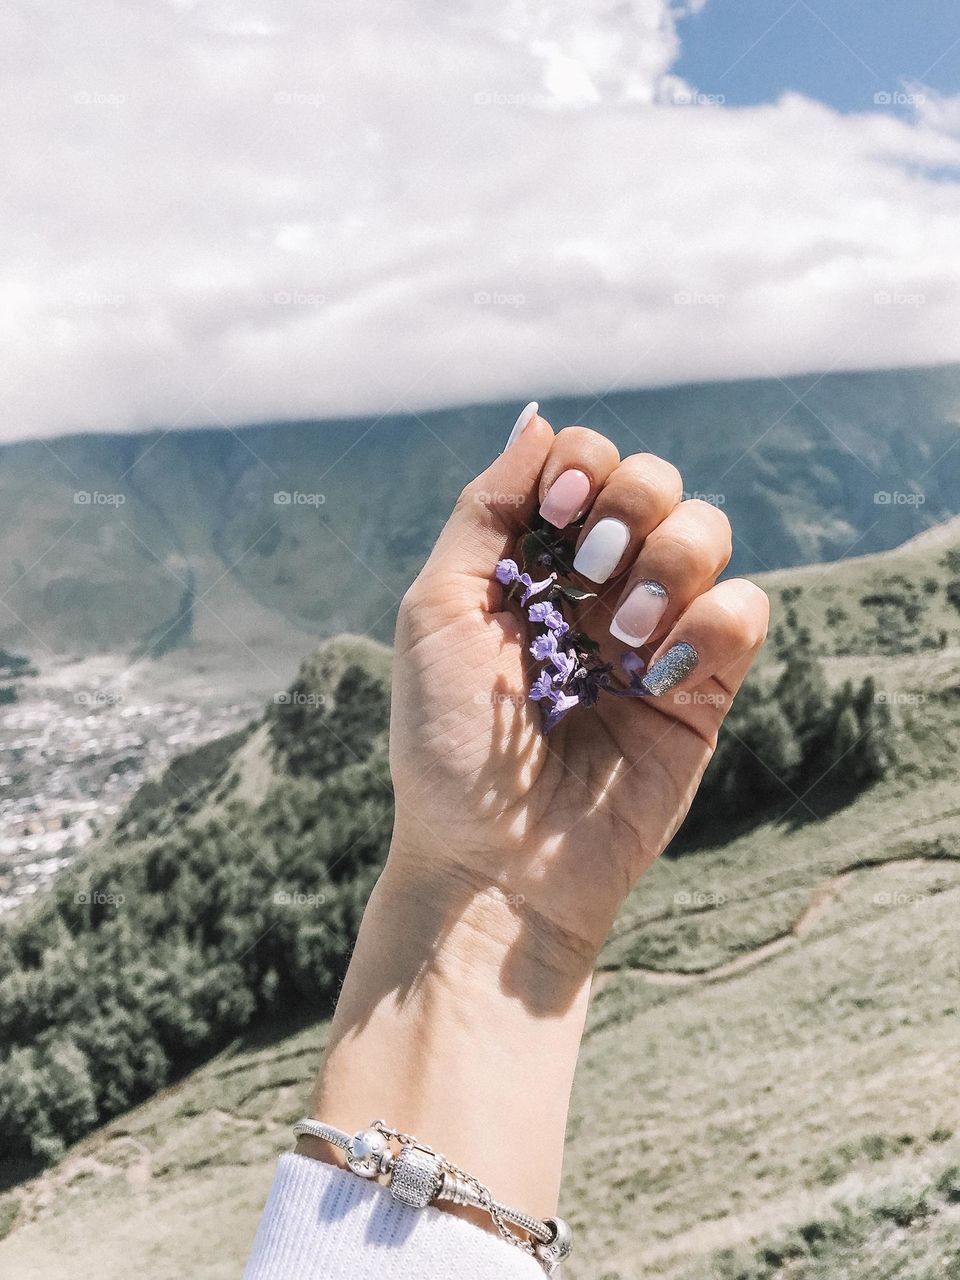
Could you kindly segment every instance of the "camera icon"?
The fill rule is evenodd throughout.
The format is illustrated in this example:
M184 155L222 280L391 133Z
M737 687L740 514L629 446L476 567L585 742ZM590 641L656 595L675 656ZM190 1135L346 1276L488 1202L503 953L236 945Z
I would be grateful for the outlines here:
M279 491L274 494L274 503L277 505L291 505L292 499L291 493L287 491Z

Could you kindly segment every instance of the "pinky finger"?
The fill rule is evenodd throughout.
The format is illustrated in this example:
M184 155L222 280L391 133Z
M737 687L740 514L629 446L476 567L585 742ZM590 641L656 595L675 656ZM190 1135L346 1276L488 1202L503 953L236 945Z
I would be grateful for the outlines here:
M642 683L648 693L657 698L671 698L680 707L691 702L682 692L710 686L703 703L719 709L721 719L741 684L766 635L769 617L769 604L766 594L754 584L744 579L727 579L694 599L653 654Z

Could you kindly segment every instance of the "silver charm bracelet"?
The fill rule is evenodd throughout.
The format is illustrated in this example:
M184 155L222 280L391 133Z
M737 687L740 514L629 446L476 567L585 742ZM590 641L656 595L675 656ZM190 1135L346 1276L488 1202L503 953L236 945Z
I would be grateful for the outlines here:
M489 1214L502 1238L535 1258L549 1276L572 1251L572 1234L567 1223L559 1218L539 1219L497 1201L483 1183L413 1136L388 1127L380 1120L373 1121L369 1127L352 1135L319 1121L301 1118L294 1126L294 1135L320 1138L345 1151L347 1169L367 1180L386 1175L391 1195L399 1202L414 1208L422 1208L434 1202L444 1202L481 1209ZM526 1235L516 1233L508 1223L521 1229ZM390 1142L396 1143L399 1149L394 1153Z

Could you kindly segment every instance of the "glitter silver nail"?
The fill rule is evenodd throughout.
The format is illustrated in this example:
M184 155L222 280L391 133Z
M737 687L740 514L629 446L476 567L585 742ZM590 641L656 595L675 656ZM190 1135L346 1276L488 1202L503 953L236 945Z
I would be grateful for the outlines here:
M693 646L686 642L679 642L671 647L649 670L642 680L642 685L646 692L654 696L660 696L667 692L693 671L699 660L699 656Z

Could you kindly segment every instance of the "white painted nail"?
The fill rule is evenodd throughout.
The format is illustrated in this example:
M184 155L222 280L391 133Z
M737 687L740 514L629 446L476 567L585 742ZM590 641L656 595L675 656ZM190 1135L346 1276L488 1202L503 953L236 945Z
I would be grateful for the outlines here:
M505 446L505 450L511 446L519 437L532 420L538 414L539 403L534 401L527 404L519 415L509 436Z
M574 570L597 584L605 583L616 568L630 540L630 531L622 521L614 518L603 518L590 531L578 551L574 560Z

